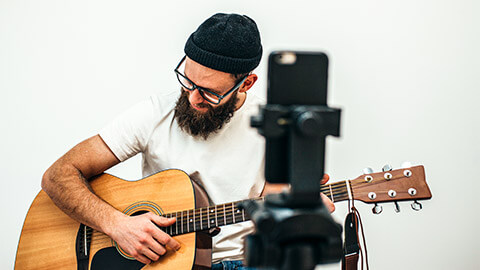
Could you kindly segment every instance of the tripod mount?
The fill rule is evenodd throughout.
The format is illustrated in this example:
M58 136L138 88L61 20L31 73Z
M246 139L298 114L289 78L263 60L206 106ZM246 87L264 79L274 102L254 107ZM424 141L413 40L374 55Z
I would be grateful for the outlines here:
M250 216L257 229L256 233L248 237L246 242L246 261L249 266L274 268L279 269L314 269L315 265L336 262L342 258L342 242L341 237L342 227L334 221L324 205L320 196L320 181L324 175L325 139L327 135L339 136L340 118L340 109L331 108L327 106L303 105L280 105L268 104L260 107L260 114L251 118L251 126L257 128L262 135L266 137L268 149L269 140L283 138L287 145L285 156L287 160L286 175L281 179L266 179L269 181L290 183L290 191L266 196L265 202L248 201L242 205Z

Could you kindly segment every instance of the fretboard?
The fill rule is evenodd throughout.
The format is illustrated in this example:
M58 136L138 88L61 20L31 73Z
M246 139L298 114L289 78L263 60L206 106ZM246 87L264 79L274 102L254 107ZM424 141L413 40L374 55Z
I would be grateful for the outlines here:
M164 214L163 216L169 218L176 218L176 223L170 226L160 228L171 236L194 232L208 230L212 228L233 224L250 220L250 217L246 214L245 210L238 207L239 203L244 201L237 201L224 204L195 209L186 210L178 212ZM343 201L348 199L348 193L346 183L346 181L342 181L328 185L322 185L320 191L328 197L334 202ZM264 197L253 199L254 200L263 200Z

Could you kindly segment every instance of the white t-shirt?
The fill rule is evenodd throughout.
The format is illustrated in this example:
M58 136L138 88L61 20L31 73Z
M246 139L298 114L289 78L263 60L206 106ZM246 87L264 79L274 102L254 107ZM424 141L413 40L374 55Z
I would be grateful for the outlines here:
M250 116L258 113L258 105L265 102L249 92L243 105L236 111L231 119L218 133L210 135L207 140L193 137L180 129L174 117L174 109L180 90L169 94L154 96L136 105L121 115L101 130L100 135L105 142L119 160L124 161L138 153L142 153L142 172L144 177L165 169L175 168L183 170L190 175L195 173L214 204L219 204L256 197L260 195L265 183L264 176L264 164L265 140L255 129L250 127ZM238 260L243 258L243 241L245 236L253 231L253 226L250 221L222 227L220 233L213 238L213 262L224 260Z

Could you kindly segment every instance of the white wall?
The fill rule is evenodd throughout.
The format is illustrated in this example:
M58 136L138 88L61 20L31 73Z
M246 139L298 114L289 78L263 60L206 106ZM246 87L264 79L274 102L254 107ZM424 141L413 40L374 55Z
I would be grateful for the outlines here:
M1 224L0 269L13 268L16 247L25 215L33 198L40 189L40 180L45 169L61 155L81 140L93 135L117 114L151 94L178 88L173 69L183 54L183 46L188 36L205 19L216 12L234 12L247 14L256 20L261 32L266 56L273 49L325 50L331 56L329 105L343 107L341 139L328 139L327 169L334 180L355 178L366 165L379 170L384 163L391 163L395 168L405 159L426 166L427 179L433 193L433 199L424 203L424 210L413 212L407 203L401 203L402 212L395 215L392 205L385 205L383 214L375 216L370 213L371 206L358 203L365 225L371 269L478 269L480 235L476 231L480 219L475 210L477 192L480 188L477 171L480 160L480 145L477 138L480 131L479 89L480 49L480 6L477 1L379 1L230 1L108 1L0 0L0 121L1 125L0 160L2 190L0 198L3 218ZM120 176L133 179L140 177L139 157L111 171ZM266 77L265 57L257 71L260 79L255 91L264 96ZM341 222L346 212L345 204L339 203L334 216ZM339 269L338 264L321 269Z

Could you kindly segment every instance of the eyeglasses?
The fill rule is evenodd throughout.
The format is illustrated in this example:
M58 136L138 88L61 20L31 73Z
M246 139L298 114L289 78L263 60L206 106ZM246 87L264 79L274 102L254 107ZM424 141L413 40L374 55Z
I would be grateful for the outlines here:
M244 82L247 79L248 75L246 76L232 88L223 95L220 95L209 90L198 86L178 70L187 57L185 55L177 66L174 71L176 75L179 82L183 88L189 91L193 91L197 89L202 97L208 102L214 104L218 104L227 96L239 88Z

